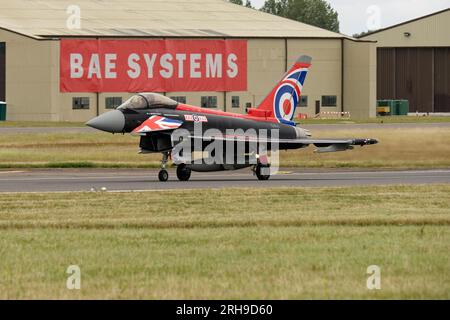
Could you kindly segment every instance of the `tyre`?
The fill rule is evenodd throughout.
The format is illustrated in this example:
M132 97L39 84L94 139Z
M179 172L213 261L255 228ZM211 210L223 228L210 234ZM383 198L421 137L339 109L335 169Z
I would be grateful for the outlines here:
M262 181L267 180L270 178L270 174L264 174L266 170L270 170L268 166L263 166L265 165L258 164L255 169L255 173L258 179Z
M166 182L168 179L169 175L167 171L165 170L160 170L158 175L159 181L164 182Z
M181 164L177 166L177 172L176 170L177 178L181 181L187 181L190 179L191 173L191 169L189 168L184 164Z

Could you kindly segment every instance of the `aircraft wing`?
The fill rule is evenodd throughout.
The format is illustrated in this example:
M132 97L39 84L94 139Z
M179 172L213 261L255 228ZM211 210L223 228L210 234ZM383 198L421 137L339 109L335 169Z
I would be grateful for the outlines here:
M367 138L361 139L295 139L293 143L301 143L309 145L312 144L318 148L314 151L319 153L330 152L344 151L349 149L353 149L353 146L361 146L377 144L379 142L375 139ZM288 141L283 143L289 143Z
M145 135L152 132L168 130L173 130L179 128L183 123L182 121L155 115L153 115L139 126L132 131L131 134L138 135Z
M251 142L267 143L268 144L272 143L304 146L309 145L313 145L318 148L314 151L319 153L343 151L353 149L353 146L360 146L377 144L379 142L375 139L368 138L360 139L312 139L308 138L302 139L283 139L259 138L251 136L209 136L203 137L191 136L190 139L199 139L203 141L221 140L225 141L242 142L250 143Z

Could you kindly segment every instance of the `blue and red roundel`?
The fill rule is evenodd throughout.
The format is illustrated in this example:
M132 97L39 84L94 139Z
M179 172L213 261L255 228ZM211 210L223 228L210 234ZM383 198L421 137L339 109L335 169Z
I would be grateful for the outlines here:
M307 69L303 68L299 68L301 69L296 69L291 72L281 81L279 85L276 89L273 101L273 109L275 117L281 122L290 123L294 116L294 113L300 99L300 96L304 81L307 73Z

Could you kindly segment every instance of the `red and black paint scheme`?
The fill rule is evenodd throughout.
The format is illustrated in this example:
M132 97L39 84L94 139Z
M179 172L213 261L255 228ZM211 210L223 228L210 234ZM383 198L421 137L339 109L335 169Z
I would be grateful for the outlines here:
M312 139L310 133L296 125L293 120L295 110L300 100L302 90L311 62L311 58L302 55L258 107L249 109L247 114L239 114L197 107L177 102L165 96L154 93L142 93L133 96L115 110L103 114L87 122L88 126L111 133L129 133L141 136L140 145L141 153L162 153L163 157L159 179L165 182L168 178L168 174L165 169L170 153L180 141L175 141L172 136L176 129L184 129L191 134L187 137L193 141L199 138L203 149L214 140L220 140L246 143L246 149L253 139L261 139L257 134L264 131L266 135L263 139L268 153L273 142L279 150L297 149L313 145L317 147L317 152L329 152L344 151L350 149L355 145L365 146L378 143L376 139ZM183 181L190 179L191 171L211 171L230 170L253 166L255 173L260 180L267 180L269 175L263 173L263 169L271 165L266 160L268 154L255 154L256 150L245 150L258 160L246 163L209 164L183 163L177 164L177 177ZM211 128L220 133L212 136L198 135L194 129L201 124L202 133ZM229 129L255 132L256 136L228 134ZM276 130L277 136L272 135Z

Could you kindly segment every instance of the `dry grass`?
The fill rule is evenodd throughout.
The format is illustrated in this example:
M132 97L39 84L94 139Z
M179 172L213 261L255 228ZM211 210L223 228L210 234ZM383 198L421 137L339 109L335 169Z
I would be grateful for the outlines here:
M240 189L127 193L80 193L0 194L0 298L156 298L160 299L247 298L263 299L296 298L450 298L449 253L450 249L450 185L406 186L327 188ZM382 272L382 290L370 291L366 289L366 268L373 264L380 265ZM82 289L77 291L66 290L66 268L73 264L80 265L82 273Z
M306 149L286 152L281 151L281 164L285 166L306 167L355 167L378 168L435 168L450 167L450 144L444 142L450 140L450 130L446 128L402 128L398 129L388 128L378 129L339 129L327 131L321 130L313 133L316 138L345 137L372 137L380 140L380 144L361 148L357 147L353 151L325 154L314 154L312 146ZM159 166L160 155L137 155L139 138L126 135L114 135L98 132L100 133L29 133L0 135L0 167L96 167L154 167Z

